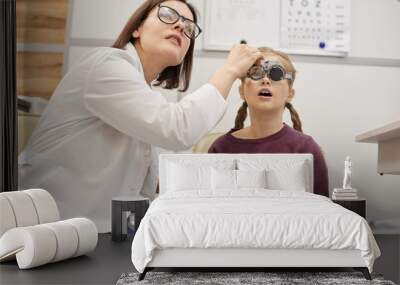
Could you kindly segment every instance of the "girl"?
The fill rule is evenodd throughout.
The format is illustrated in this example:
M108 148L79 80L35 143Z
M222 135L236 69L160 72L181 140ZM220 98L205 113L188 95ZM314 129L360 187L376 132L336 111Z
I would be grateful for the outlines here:
M147 0L133 14L112 47L95 49L68 72L56 89L38 125L20 158L20 188L43 188L51 192L57 203L63 219L84 215L96 223L100 232L110 231L111 205L112 196L137 195L144 185L151 162L151 145L173 150L184 150L194 144L218 122L226 109L225 100L234 81L244 75L248 69L262 55L258 50L244 45L235 45L225 62L211 77L209 82L177 103L170 103L158 92L151 88L152 83L170 89L187 90L190 80L195 40L201 31L193 7L184 0Z
M295 94L293 87L296 71L289 57L284 53L268 48L260 48L264 59L251 67L239 88L240 97L244 100L237 114L234 128L229 132L216 140L209 149L209 153L311 153L314 157L314 193L329 197L327 167L320 148L310 135L303 134L301 121L291 102ZM283 115L285 107L290 111L293 128L283 123ZM244 128L244 122L247 116L247 109L249 109L250 121L250 126Z

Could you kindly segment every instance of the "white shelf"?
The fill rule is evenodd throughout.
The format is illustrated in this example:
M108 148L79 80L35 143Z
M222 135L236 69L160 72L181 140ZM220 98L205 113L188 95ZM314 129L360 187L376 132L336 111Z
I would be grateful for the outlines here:
M363 133L356 136L356 142L373 143L378 143L378 165L377 169L378 173L385 174L395 174L400 175L400 121L396 121L380 127Z
M385 125L381 127L365 132L356 136L356 142L375 143L380 143L378 142L389 140L389 139L400 138L400 120Z

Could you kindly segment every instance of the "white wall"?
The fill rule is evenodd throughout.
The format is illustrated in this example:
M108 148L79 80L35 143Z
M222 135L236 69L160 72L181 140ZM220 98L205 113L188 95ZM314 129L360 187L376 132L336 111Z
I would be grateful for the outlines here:
M71 27L71 36L74 38L97 39L114 39L123 27L129 17L135 9L139 6L142 1L134 0L74 0L70 1L73 15L73 19Z
M344 158L349 154L353 159L353 186L359 189L360 195L367 198L367 214L369 220L393 220L397 222L400 230L400 176L386 175L382 177L376 173L377 153L377 145L371 144L355 143L355 135L395 120L400 120L400 64L394 62L393 67L383 66L340 64L340 60L334 61L321 58L293 57L298 74L294 87L298 93L293 103L301 117L305 132L313 136L323 149L328 163L330 182L330 188L340 187L342 183ZM74 0L74 10L72 38L101 39L105 42L113 39L129 15L128 11L134 9L141 1L120 0L116 2L107 0ZM378 53L362 43L368 41L374 46L374 41L378 41L377 45L388 48L383 50L381 58L400 58L400 50L394 51L390 46L383 43L386 34L395 37L395 42L400 41L397 25L390 25L390 21L383 23L374 21L374 10L384 11L389 19L394 17L386 5L392 5L397 0L354 0L353 10L355 19L352 23L357 32L354 36L352 57L377 57ZM227 53L219 53L202 51L201 36L197 45L191 86L190 90L194 90L206 82L216 68L222 64ZM225 115L214 131L226 131L232 128L237 109L241 105L236 83L229 97L229 107ZM92 47L71 47L69 54L69 63L73 64L85 50ZM192 0L202 15L200 19L200 24L204 19L204 0ZM119 18L114 23L110 18ZM385 15L380 14L379 17L384 19ZM110 10L111 16L106 16ZM363 27L362 22L368 23ZM92 5L96 5L95 11Z
M392 219L396 218L400 222L400 176L386 175L382 177L376 173L377 151L377 144L364 144L355 142L356 135L372 128L380 126L392 121L400 119L399 107L400 103L400 68L351 65L321 64L294 62L298 72L298 76L294 85L297 94L293 102L301 117L305 132L313 136L323 149L328 163L330 182L330 190L334 187L340 187L342 183L344 160L348 154L353 158L353 186L359 189L360 195L366 197L368 202L368 218L372 220ZM207 80L213 70L223 63L223 58L200 57L195 60L191 90L195 89ZM216 126L215 131L226 131L233 127L235 115L241 103L236 84L232 89L229 99L229 107L221 122Z

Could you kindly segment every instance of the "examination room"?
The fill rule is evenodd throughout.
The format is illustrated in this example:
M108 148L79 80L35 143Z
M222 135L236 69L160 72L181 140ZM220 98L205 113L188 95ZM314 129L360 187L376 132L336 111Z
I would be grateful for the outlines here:
M1 125L0 226L0 284L114 284L118 285L151 284L400 284L400 32L400 0L1 0L0 5L0 121Z

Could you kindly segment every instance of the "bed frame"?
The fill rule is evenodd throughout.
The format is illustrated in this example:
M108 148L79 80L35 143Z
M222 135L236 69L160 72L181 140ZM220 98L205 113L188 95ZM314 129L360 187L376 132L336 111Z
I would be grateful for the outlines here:
M147 272L159 268L231 268L237 271L246 271L246 269L286 268L289 272L291 268L339 268L348 267L362 272L367 281L372 279L359 250L340 250L318 249L242 249L235 248L219 249L212 248L208 249L180 248L170 248L172 249L155 250L153 259L139 276L139 280L143 280Z
M367 280L371 280L370 274L365 262L362 258L359 250L304 249L265 249L243 248L209 248L205 249L191 248L172 248L168 249L159 249L155 250L153 258L149 263L143 272L139 276L139 280L143 280L148 271L158 268L208 268L212 269L223 268L230 268L236 271L246 271L246 269L286 268L288 271L292 268L333 268L338 268L349 267L362 272L364 276ZM310 183L309 187L306 191L313 193L313 160L311 154L162 154L159 161L160 169L160 194L168 190L165 187L168 177L167 172L167 161L187 159L191 160L212 162L218 159L231 160L253 157L259 159L267 159L272 157L284 159L288 158L299 161L305 161L309 164L308 173Z

